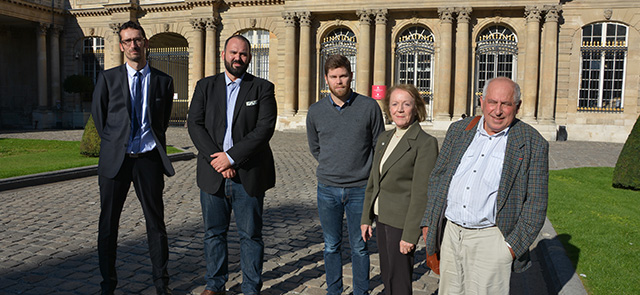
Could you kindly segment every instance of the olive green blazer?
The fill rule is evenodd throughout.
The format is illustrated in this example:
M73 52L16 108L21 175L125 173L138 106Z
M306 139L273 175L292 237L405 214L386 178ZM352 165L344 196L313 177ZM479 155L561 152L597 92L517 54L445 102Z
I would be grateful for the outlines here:
M387 225L398 228L403 230L402 240L416 245L421 233L420 223L426 207L427 199L427 190L428 180L438 155L438 148L437 139L423 131L417 120L409 128L385 162L380 173L380 162L393 135L396 130L389 130L380 134L375 148L372 168L365 193L361 223L371 225L375 217L373 207L375 199L379 197L379 212L378 221Z

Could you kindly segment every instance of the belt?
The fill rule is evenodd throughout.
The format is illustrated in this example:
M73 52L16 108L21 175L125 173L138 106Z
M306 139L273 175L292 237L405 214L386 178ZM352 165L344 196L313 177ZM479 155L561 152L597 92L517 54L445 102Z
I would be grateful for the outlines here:
M130 158L140 158L146 156L150 154L150 152L146 152L142 153L126 153L126 156Z
M490 228L496 227L496 225L480 228L472 228L460 225L454 222L450 221L453 224L461 228L463 228L469 230L482 230Z

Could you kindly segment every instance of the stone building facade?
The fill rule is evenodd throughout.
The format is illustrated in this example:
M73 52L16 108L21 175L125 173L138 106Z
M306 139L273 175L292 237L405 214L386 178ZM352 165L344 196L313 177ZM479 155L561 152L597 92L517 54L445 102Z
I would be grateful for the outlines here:
M0 123L0 128L76 128L84 126L90 104L87 93L68 93L62 85L74 74L94 79L101 70L119 65L124 61L118 45L117 27L126 21L137 20L145 29L150 42L150 64L174 76L176 92L172 124L183 124L191 94L198 80L223 70L220 54L225 39L234 34L243 34L252 41L254 56L250 71L275 83L279 114L278 129L303 128L308 106L328 93L322 71L324 59L332 53L342 53L352 60L354 74L353 89L374 97L395 83L411 83L417 86L427 103L429 116L423 127L429 130L444 130L462 114L479 115L478 100L485 82L494 76L509 76L521 85L523 102L518 117L534 126L550 141L566 134L569 140L624 142L640 112L640 60L640 3L631 0L533 1L439 1L239 0L130 0L0 0Z

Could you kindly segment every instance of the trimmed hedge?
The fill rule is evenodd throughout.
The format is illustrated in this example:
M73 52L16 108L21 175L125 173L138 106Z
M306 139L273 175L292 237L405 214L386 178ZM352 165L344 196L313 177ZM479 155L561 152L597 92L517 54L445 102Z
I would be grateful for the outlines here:
M616 164L613 175L613 187L636 190L640 190L640 116L636 122L623 147Z
M100 149L100 138L94 123L92 116L90 116L85 127L80 145L80 154L91 157L99 157Z

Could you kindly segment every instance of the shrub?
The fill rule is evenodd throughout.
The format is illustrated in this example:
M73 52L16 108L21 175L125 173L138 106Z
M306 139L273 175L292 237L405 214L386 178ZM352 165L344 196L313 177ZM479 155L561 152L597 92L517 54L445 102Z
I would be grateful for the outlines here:
M80 154L91 157L98 157L100 150L100 138L94 123L92 116L90 116L85 126L82 138L80 145Z
M636 190L640 190L640 116L636 122L623 147L616 164L613 175L613 187Z

